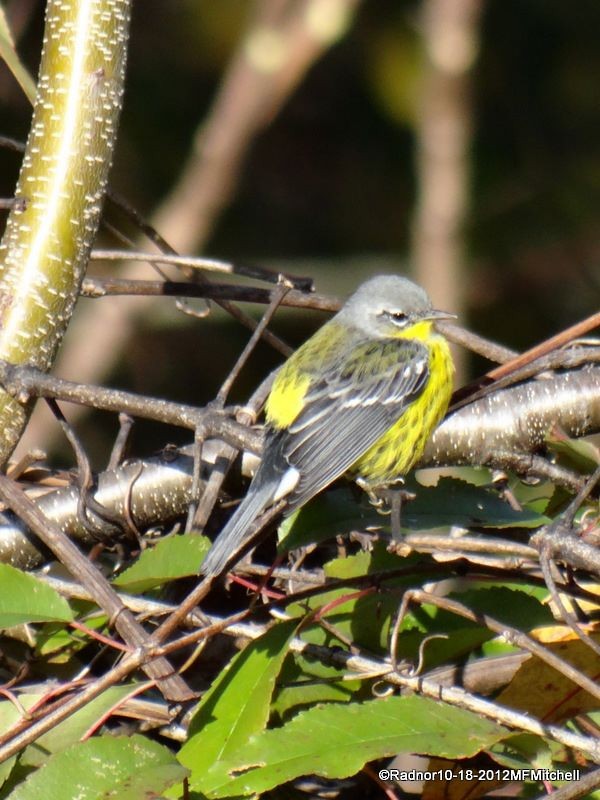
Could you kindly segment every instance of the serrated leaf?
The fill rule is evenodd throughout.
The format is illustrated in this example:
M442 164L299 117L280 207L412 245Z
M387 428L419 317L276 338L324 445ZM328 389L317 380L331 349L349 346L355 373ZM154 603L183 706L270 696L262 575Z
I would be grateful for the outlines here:
M455 478L441 477L435 487L416 487L416 499L404 504L402 511L402 525L414 530L424 530L448 526L498 528L521 527L538 527L548 523L549 519L543 515L527 509L520 511L514 509L492 489L477 486Z
M492 489L475 485L453 477L441 476L435 486L422 486L411 476L406 482L406 488L415 493L416 498L403 504L401 515L402 527L412 530L427 530L457 526L465 528L477 527L494 528L524 527L529 528L538 527L548 523L550 518L531 509L515 510ZM280 530L280 551L286 551L354 531L375 528L389 529L389 519L377 513L365 497L358 497L347 486L324 493L316 497L291 518L285 521Z
M212 797L219 797L265 791L299 776L313 774L328 778L344 778L356 774L367 762L402 752L423 753L449 758L461 758L473 755L505 737L510 731L472 713L418 696L394 697L348 705L331 704L315 707L296 716L284 726L256 735L228 761L215 764L205 777L202 791Z
M202 560L210 548L211 543L206 537L193 534L182 534L182 535L166 537L158 542L154 547L146 549L132 566L126 570L114 580L113 584L121 589L125 588L131 592L142 592L178 578L198 575Z
M0 628L6 628L26 623L56 621L71 622L73 618L73 614L66 600L52 588L38 579L31 575L5 564L0 564Z
M187 770L179 764L167 748L139 735L135 735L130 738L107 736L93 738L85 742L76 744L49 759L47 764L33 773L9 795L10 800L74 800L105 800L109 797L117 797L121 800L139 800L143 797L156 797L166 788L185 777Z
M271 699L276 679L288 650L289 643L297 628L297 620L274 625L261 637L253 641L242 651L238 653L203 697L191 722L188 740L179 753L179 761L191 769L195 788L202 791L204 776L213 764L223 758L231 757L243 747L251 736L263 730L269 717Z

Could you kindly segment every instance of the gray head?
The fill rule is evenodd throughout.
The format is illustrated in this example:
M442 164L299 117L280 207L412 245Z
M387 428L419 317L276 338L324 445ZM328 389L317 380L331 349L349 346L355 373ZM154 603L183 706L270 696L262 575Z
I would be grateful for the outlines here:
M383 275L372 278L361 285L347 301L339 313L338 317L346 323L359 328L372 336L396 336L401 330L409 327L419 321L448 318L453 315L434 310L426 291L411 281L398 275Z

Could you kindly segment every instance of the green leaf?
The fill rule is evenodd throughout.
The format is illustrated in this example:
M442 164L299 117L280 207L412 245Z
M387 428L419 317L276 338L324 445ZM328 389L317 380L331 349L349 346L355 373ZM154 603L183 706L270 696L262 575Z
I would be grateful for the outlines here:
M31 575L5 564L0 564L0 629L26 623L54 621L72 622L73 618L72 612L66 600L51 587Z
M450 526L496 528L519 527L538 527L548 523L549 519L543 515L527 509L520 511L514 509L492 489L477 486L455 478L441 477L436 487L422 487L415 485L416 498L403 506L401 519L402 525L414 530L423 530Z
M10 778L12 770L15 765L17 759L16 755L6 759L0 763L0 787L3 787L7 780Z
M421 569L413 574L410 567L423 561L422 556L413 554L401 562L396 555L387 553L383 543L377 543L371 553L362 552L329 562L325 567L326 576L342 579L347 579L376 571L383 571L400 564L407 569L404 576L394 576L385 580L385 592L361 591L351 587L340 586L330 589L324 588L322 592L298 603L290 603L286 609L290 615L303 616L309 610L319 609L333 628L355 644L375 652L387 653L390 624L398 609L399 599L405 589L421 584L428 577L428 571ZM306 622L300 635L305 642L333 647L344 644L318 623ZM432 564L431 577L439 576L439 570ZM332 604L330 608L324 611L325 606Z
M125 588L131 592L142 592L178 578L197 575L202 561L210 547L211 543L206 537L195 534L184 534L176 536L170 536L160 540L154 547L146 549L132 566L126 570L113 581L114 585L120 588Z
M33 105L36 93L36 85L28 70L20 59L16 51L13 38L5 14L4 8L0 5L0 56L5 62L15 78L30 101Z
M196 790L203 791L204 777L214 763L224 758L230 758L243 747L251 736L263 730L267 722L275 681L288 650L289 643L295 632L298 624L296 620L275 625L259 638L253 641L242 651L238 653L203 697L191 722L188 740L179 753L179 761L192 770L191 782Z
M569 438L559 431L555 431L550 435L546 437L546 443L550 451L558 455L561 465L579 472L590 473L594 471L600 462L600 455L597 447L589 441Z
M25 765L40 766L48 761L51 755L62 751L79 741L89 729L93 726L108 712L135 689L135 685L131 684L111 687L43 735L25 750L21 758L21 763Z
M328 778L343 778L356 774L367 762L402 752L421 753L448 758L461 758L474 755L505 737L510 731L470 712L417 696L399 697L395 696L351 705L330 704L316 707L299 714L284 726L256 735L228 761L214 764L205 778L203 791L213 798L264 791L302 775L314 774Z
M302 628L301 639L312 644L332 647L342 646L345 640L351 639L355 645L375 651L386 651L390 622L398 607L398 598L390 594L368 593L357 597L354 590L343 587L339 587L314 596L301 603L290 604L287 611L291 614L304 615L307 610L321 609L330 604L332 607L322 613L328 624L327 630L318 622L309 622ZM338 632L342 635L339 639L334 634Z
M553 769L552 753L548 743L539 736L524 733L522 734L515 734L490 748L490 753L499 764L507 768L518 769L531 767L537 769Z
M279 551L288 551L310 543L317 543L344 534L374 526L381 528L385 520L367 503L361 503L357 496L356 492L352 492L349 485L320 494L297 512L282 522L279 532Z
M440 477L435 486L421 486L412 475L406 481L406 489L415 493L416 498L403 504L401 515L402 527L412 530L428 530L453 526L495 528L523 527L528 528L539 527L549 522L548 517L531 509L515 510L491 488L476 485L454 477ZM319 495L281 525L279 550L289 550L311 543L317 543L333 537L371 528L389 530L389 518L381 515L371 506L365 496L359 497L346 486Z
M426 578L423 568L426 559L423 555L414 553L403 557L401 562L398 555L388 551L386 542L376 541L370 551L361 551L352 555L348 555L330 560L324 566L326 577L342 580L350 579L368 574L383 572L402 568L406 573L410 572L411 566L420 564L418 577L405 575L386 579L386 587L395 586L399 587L420 586ZM433 563L431 569L431 578L435 578L440 572Z
M276 695L271 705L271 720L283 722L299 711L318 703L356 701L370 695L371 676L362 676L357 674L355 678L349 679L347 670L341 666L335 666L299 653L289 652L282 667L278 678ZM328 638L328 646L334 646L341 643L332 641L322 628L314 627L313 632L322 642ZM304 636L302 631L298 635L306 640Z
M10 800L74 800L105 800L110 797L126 800L138 800L145 797L157 797L164 789L185 777L187 770L178 764L171 752L167 748L139 735L135 735L129 738L108 736L98 737L74 745L50 758L47 764L33 773L9 795Z
M556 624L550 608L537 597L530 592L505 586L490 586L484 588L470 589L461 593L453 593L449 596L458 600L474 612L488 615L503 623L524 631L543 626ZM544 587L539 593L546 598L547 591Z
M354 698L354 694L360 687L361 681L317 682L305 680L293 686L281 689L272 705L272 713L283 719L289 717L291 711L297 712L302 708L319 703L334 702L349 702Z
M44 625L37 633L35 653L45 657L47 663L60 664L67 663L79 651L90 644L90 636L81 630L67 627L60 623L52 622ZM95 631L104 629L107 625L108 621L106 614L90 603L73 600L72 602L76 617L83 622L87 628ZM90 614L92 608L96 609L94 613Z

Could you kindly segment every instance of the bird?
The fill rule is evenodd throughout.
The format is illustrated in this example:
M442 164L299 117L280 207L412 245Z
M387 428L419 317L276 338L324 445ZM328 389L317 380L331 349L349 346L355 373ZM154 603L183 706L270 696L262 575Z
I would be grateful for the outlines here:
M290 356L277 373L265 406L266 428L262 458L247 493L210 548L199 569L206 579L220 575L248 541L248 528L265 510L285 498L285 515L298 508L344 474L370 494L399 481L419 459L429 437L446 412L452 392L454 367L447 339L436 330L435 322L455 316L435 309L424 289L401 275L379 275L361 284L337 313Z

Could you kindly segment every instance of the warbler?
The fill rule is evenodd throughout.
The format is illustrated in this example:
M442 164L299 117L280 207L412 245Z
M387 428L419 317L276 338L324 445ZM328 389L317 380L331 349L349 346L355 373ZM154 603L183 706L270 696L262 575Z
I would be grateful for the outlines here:
M244 499L218 536L200 568L206 577L219 574L244 544L249 526L261 513L283 497L287 502L285 514L299 507L343 474L354 478L363 489L375 492L405 475L421 456L425 443L445 413L451 396L454 369L447 340L435 329L435 321L455 316L434 309L426 291L402 276L386 275L373 278L361 285L338 312L285 362L275 379L266 404L266 434L261 462Z

